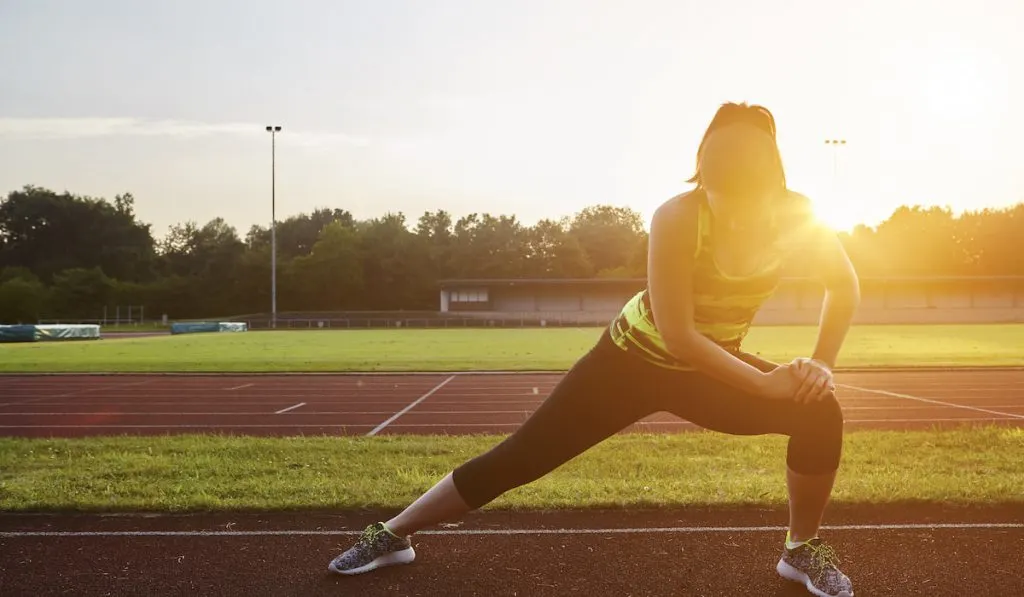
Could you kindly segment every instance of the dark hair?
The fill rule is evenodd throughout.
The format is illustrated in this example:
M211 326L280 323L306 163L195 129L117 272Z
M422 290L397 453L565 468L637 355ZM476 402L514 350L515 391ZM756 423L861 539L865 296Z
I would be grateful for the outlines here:
M725 103L719 108L708 127L698 148L695 173L687 182L694 183L700 188L707 188L708 179L713 179L715 186L742 192L786 187L785 175L780 153L776 143L776 128L774 115L764 106L741 103ZM713 174L709 177L705 151L713 134L738 124L751 126L766 134L771 139L765 139L760 135L739 132L724 146L724 153L715 153Z

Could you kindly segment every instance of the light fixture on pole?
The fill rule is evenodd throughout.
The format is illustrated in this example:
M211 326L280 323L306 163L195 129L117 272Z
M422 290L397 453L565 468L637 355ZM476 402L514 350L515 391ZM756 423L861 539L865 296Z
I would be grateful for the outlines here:
M276 125L268 125L265 130L271 133L272 141L271 191L272 207L271 244L271 292L272 296L271 315L271 327L276 329L277 315L276 258L276 155L276 133L281 132L281 127Z
M826 139L824 144L833 146L834 149L833 154L833 171L834 183L838 176L838 154L840 146L845 146L847 142L845 139Z

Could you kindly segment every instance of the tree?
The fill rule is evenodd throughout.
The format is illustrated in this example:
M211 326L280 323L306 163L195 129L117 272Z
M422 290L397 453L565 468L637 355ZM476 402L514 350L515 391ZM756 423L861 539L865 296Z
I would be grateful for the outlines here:
M363 273L358 239L354 230L339 220L327 225L321 232L309 255L296 258L290 263L285 280L289 304L301 305L303 309L326 310L337 310L348 309L358 305L363 285Z
M28 185L22 190L10 193L0 205L0 266L19 266L31 268L42 280L50 281L55 273L66 269L99 267L107 274L124 280L137 280L150 278L155 245L149 225L136 222L133 209L134 199L130 194L119 195L114 206L103 200L76 196L66 192L62 194Z
M526 238L527 242L526 257L529 276L543 278L581 278L593 276L593 269L577 238L569 234L567 222L544 219L538 222L527 231Z
M323 207L278 223L278 273L281 311L356 309L436 309L436 282L443 278L515 278L644 277L648 239L639 214L627 208L595 205L563 219L545 219L526 227L513 215L475 213L456 218L445 210L425 211L410 228L401 212L359 222L346 210ZM165 237L156 244L147 225L136 221L134 197L129 193L116 195L112 202L27 186L0 200L0 320L27 321L38 317L97 318L106 304L144 304L148 314L176 317L209 317L270 311L270 231L254 225L242 241L235 229L219 217L201 225L191 220L170 227ZM877 227L860 226L839 236L861 276L1024 275L1017 248L1024 233L1024 203L1011 208L978 210L956 216L947 208L901 207ZM807 275L796 268L785 273Z
M899 207L886 221L878 226L871 244L873 251L878 255L884 255L885 259L878 262L882 275L935 275L964 273L964 266L967 262L967 253L959 242L955 218L950 210L936 207L925 209L918 206L912 207Z
M376 310L433 308L436 298L432 295L435 281L429 269L429 259L418 237L406 228L405 217L402 213L388 213L383 217L364 222L358 228L364 288L360 303L362 308Z
M639 247L644 241L646 234L643 229L643 220L639 213L629 208L600 205L586 208L574 216L568 231L577 241L596 272L630 266Z
M415 232L421 247L425 247L429 263L429 270L438 279L450 278L454 276L452 257L455 241L452 216L442 209L436 212L425 212L418 220Z
M285 261L298 257L309 255L323 230L330 224L337 222L348 228L354 228L355 221L351 213L340 209L319 208L307 215L303 213L289 218L277 224L276 235L278 256ZM253 225L246 238L246 244L251 248L263 245L270 246L271 234L268 228Z
M52 290L52 306L62 317L88 319L99 318L112 295L114 283L99 267L87 269L83 268L74 268L61 271L54 275Z
M35 323L45 311L49 296L48 290L38 279L25 277L12 277L0 283L0 324L22 324Z

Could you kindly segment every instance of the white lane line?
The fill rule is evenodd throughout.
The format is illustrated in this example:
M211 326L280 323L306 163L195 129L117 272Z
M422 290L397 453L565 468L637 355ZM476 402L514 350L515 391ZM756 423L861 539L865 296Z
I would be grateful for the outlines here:
M0 412L0 417L11 416L161 416L194 416L198 417L207 416L267 416L267 412L249 412L177 411L160 412L150 411L135 412L131 411L89 411L67 412ZM442 415L475 415L479 416L496 415L525 415L532 414L533 410L473 410L469 411L416 411L412 416L423 415L435 416ZM336 416L377 416L394 414L394 410L374 411L314 411L306 410L301 415ZM308 404L304 403L299 403L276 412L273 414L281 414Z
M42 412L0 411L0 417L30 416L35 417L58 416L159 416L163 417L170 416L237 416L242 417L267 416L267 412L235 411L237 412L203 411L86 411ZM517 415L531 415L535 410L521 409L519 410L459 410L419 411L414 412L409 416L443 416L447 415L462 416ZM332 416L377 416L394 414L394 410L372 411L324 411L307 409L301 415ZM886 412L932 410L932 406L888 406L886 407L844 407L843 411L881 411ZM273 413L282 414L308 404L302 402ZM992 408L1024 408L1016 405L998 406ZM860 421L892 420L896 419L860 419ZM923 419L897 419L899 420L936 420L927 418ZM957 420L975 420L972 418L958 419ZM857 418L847 422L858 422ZM684 420L670 422L686 422ZM937 420L951 420L947 418Z
M1009 418L1020 419L1024 420L1024 415L1021 415L977 407L958 404L937 400L925 398L907 394L866 388L842 384L837 384L837 386L851 389L859 391L870 392L883 395L911 400L935 405L968 410Z
M140 381L110 386L101 386L83 389L63 394L52 396L49 397L54 398L59 398L76 396L92 392L114 390L131 387L135 387L155 382L155 379L148 379Z
M582 528L490 529L436 529L419 531L416 535L440 535L444 536L475 535L506 536L517 535L669 534L753 533L784 532L788 529L784 526L691 526L687 527ZM0 537L6 538L29 537L242 537L265 536L352 536L362 534L359 530L284 530L227 531L12 531L0 532ZM965 530L974 529L997 530L1024 529L1024 523L935 523L931 524L871 524L823 525L821 529L832 531L865 530L873 531L894 530Z
M275 412L274 414L283 414L306 405L306 402L301 402L294 405L285 408Z
M429 391L424 394L414 401L367 433L367 436L374 436L393 422L438 391L454 379L455 379L455 374L447 378Z
M9 397L28 397L29 399L4 404L4 406L11 406L42 403L46 401L61 398L68 398L78 396L92 392L110 390L114 390L125 387L135 387L151 383L156 380L144 380L135 382L108 386L104 385L82 389L60 394L40 396L36 393L21 395L9 395Z
M184 412L180 411L170 412L138 412L116 411L109 412L95 411L82 411L80 412L0 412L0 417L18 417L75 416L136 416L141 417L152 416L169 417L167 416L194 417L215 416L237 416L241 417L268 416L267 412L212 412L202 411ZM413 416L420 415L435 416L448 415L471 416L504 415L530 415L533 411L527 410L517 410L515 411L417 411ZM380 416L393 414L394 410L378 411L312 411L308 410L297 414L313 416ZM284 414L307 404L300 403L275 412L274 414Z
M94 406L107 407L166 406L220 406L225 404L224 400L218 401L125 401L121 402L115 401L89 402L80 401L70 402L48 403L36 406L56 407L61 406ZM336 401L322 400L312 400L306 403L322 406L344 406L367 405L385 407L389 405L401 405L406 404L406 400L355 401L345 400ZM543 402L538 400L488 401L459 401L433 400L431 405L457 405L468 406L484 404L489 405L515 405L538 406ZM280 402L280 400L248 401L242 400L237 401L233 400L229 403L234 406L265 406L271 402ZM0 407L7 407L18 406L18 403L0 403ZM1011 406L1015 408L1024 408L1023 404ZM386 414L394 413L394 409L388 409Z
M396 395L395 389L384 389L373 391L348 392L346 388L333 393L323 393L320 387L311 392L277 391L267 387L258 387L244 393L247 397L272 399L285 398L316 398L342 401L357 397L363 397L370 399L377 397L385 399ZM113 393L102 396L89 396L88 400L138 400L147 402L151 399L169 399L181 396L215 398L222 392L233 388L208 390L199 388L183 388L173 390L154 389L143 394L117 394ZM519 397L530 397L534 400L544 400L544 395L538 396L528 392L507 392L499 391L479 393L463 393L461 389L446 392L446 396L475 402L479 399L515 399ZM29 398L44 399L54 399L62 396L58 395L40 396L36 394L5 394L4 399L17 399ZM410 390L413 388L403 388L403 390Z
M369 428L371 424L293 424L289 423L271 424L245 424L221 423L219 424L127 424L41 425L0 425L0 429L195 429L204 428L217 429L276 428L292 429L297 428ZM963 423L996 422L1011 420L1006 417L962 417L956 418L846 419L845 424L885 423ZM522 422L482 422L478 423L398 423L388 426L394 428L483 428L487 429L511 427L515 428L521 426ZM632 424L638 426L657 426L696 427L693 423L681 421L640 421Z
M252 383L247 383L249 384L245 384L234 387L228 388L227 387L225 391L231 391L238 390L254 386L256 384Z
M221 406L226 404L222 401L189 401L181 402L153 401L53 402L31 405L37 407L97 406L107 408L132 408L140 406ZM454 401L444 400L433 400L430 405L455 405L468 407L482 405L499 405L511 408L521 406L520 410L533 410L528 407L539 407L543 401L535 400ZM356 401L346 400L336 401L314 400L306 403L319 407L354 406L364 407L369 406L386 407L390 404L398 405L407 403L403 401ZM904 411L927 410L932 406L905 405L897 402L879 406L842 404L840 400L843 411L880 410ZM393 408L385 411L342 411L318 412L314 414L370 414L377 415L394 413ZM1024 402L1014 404L987 404L976 406L980 408L1020 410L1024 408ZM267 406L268 401L230 401L231 406ZM446 412L476 412L480 413L501 412L481 409L470 411L417 411L417 414L436 414ZM91 411L70 411L62 413L51 411L52 414L104 414ZM9 408L17 406L31 406L23 403L0 403L0 408ZM879 402L890 400L892 397L872 397L868 402ZM0 411L0 414L47 414ZM193 414L222 414L195 410ZM194 411L177 411L177 414L186 414Z

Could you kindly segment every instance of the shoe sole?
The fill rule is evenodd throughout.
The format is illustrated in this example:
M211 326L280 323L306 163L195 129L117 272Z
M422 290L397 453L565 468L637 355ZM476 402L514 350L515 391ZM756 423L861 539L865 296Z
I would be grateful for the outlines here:
M344 575L356 575L371 571L380 568L395 565L408 564L414 561L416 555L414 549L410 546L408 548L383 555L360 567L347 570L337 569L333 561L329 564L328 569L331 572Z
M778 573L785 579L798 583L803 584L808 591L818 597L853 597L853 591L841 591L835 594L828 594L816 588L810 578L807 574L797 569L783 560L779 560L776 568Z

